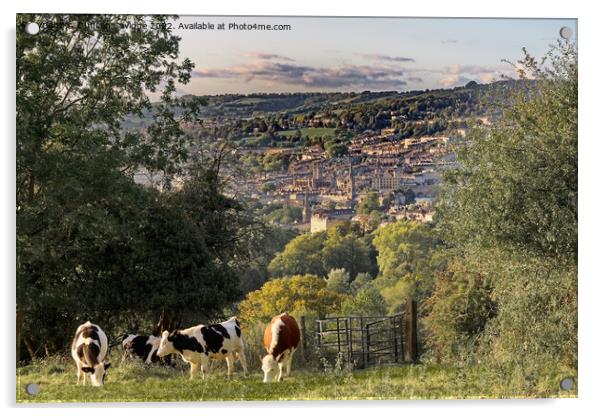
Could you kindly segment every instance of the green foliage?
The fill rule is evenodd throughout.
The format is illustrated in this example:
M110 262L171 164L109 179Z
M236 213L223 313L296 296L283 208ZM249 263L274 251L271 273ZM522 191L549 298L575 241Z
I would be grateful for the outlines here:
M16 198L17 252L17 301L23 322L18 330L31 356L65 349L77 325L90 318L112 334L134 327L149 332L162 310L181 314L185 306L196 311L188 319L211 316L238 297L238 275L250 252L245 243L253 223L239 203L223 195L224 184L220 176L221 153L215 160L203 160L203 168L194 165L192 138L181 127L195 119L204 100L192 97L176 98L175 83L188 83L193 63L179 57L179 38L169 31L166 16L102 15L17 15L17 26L34 21L44 28L36 37L17 30L16 48L17 138ZM162 177L163 193L134 183L133 174L142 171ZM189 179L181 190L169 190L172 177L184 173ZM124 126L131 117L149 118L143 129L128 129ZM147 92L160 93L160 100L151 104ZM126 24L137 28L125 30Z
M298 274L313 274L323 276L326 274L322 264L321 252L326 236L326 232L317 232L319 233L305 234L301 235L290 241L282 252L277 254L275 258L270 262L269 269L270 275L275 277Z
M351 292L350 281L350 277L348 272L344 269L331 269L328 274L326 281L327 285L327 289L339 293L344 294L348 294Z
M342 268L348 271L352 279L359 273L372 271L373 265L370 256L370 246L350 227L349 223L341 223L331 227L328 231L301 235L292 240L285 248L283 252L277 254L270 264L269 269L271 276L278 277L296 274L315 274L321 276L326 276L328 270Z
M413 297L418 300L422 300L431 290L434 282L434 274L440 266L440 260L435 250L438 240L428 226L421 223L407 220L401 220L378 228L374 233L373 244L378 252L377 261L379 269L379 275L375 282L387 302L390 312L398 311L405 304L407 297Z
M501 103L502 115L492 126L471 129L468 139L456 150L460 168L447 171L440 210L442 221L441 231L455 242L476 243L482 246L508 244L545 255L577 255L577 52L573 44L562 44L550 52L546 70L528 54L519 64L524 66L523 74L525 82L517 85L506 101Z
M261 190L262 192L266 193L274 191L276 188L275 184L272 182L267 182L263 184L262 183Z
M371 282L373 278L369 273L363 272L365 273L358 273L358 274L355 279L351 282L351 289L352 293L356 293L367 284Z
M438 228L454 251L448 272L438 280L436 290L428 302L430 314L426 321L430 331L427 343L447 359L457 360L456 352L462 350L468 356L505 368L521 369L520 375L536 378L537 367L551 359L575 370L577 362L577 52L575 45L563 41L549 52L545 66L526 53L519 66L523 82L517 83L501 106L501 118L490 127L473 128L469 141L458 152L459 168L448 171L443 188Z
M492 298L492 277L482 271L480 264L480 259L476 254L471 257L455 258L450 261L446 270L439 275L432 295L423 305L428 316L424 320L424 326L428 332L427 347L431 350L431 354L438 360L442 359L455 360L466 357L474 350L487 323L496 313L496 306Z
M384 299L379 290L370 283L366 284L353 295L345 300L341 308L342 313L346 315L371 316L382 316L387 314L387 307Z
M308 315L323 317L338 310L345 296L327 289L325 280L314 275L296 275L296 276L281 278L268 281L259 290L248 293L246 297L238 306L240 319L247 322L268 322L274 316L283 312L288 312L296 316Z
M290 224L302 221L302 208L295 206L283 206L283 207L276 209L266 216L267 220L274 223L285 224Z
M577 265L569 258L556 257L552 258L504 252L499 254L500 259L491 256L486 267L490 268L490 279L495 282L491 296L497 307L497 314L488 324L484 332L478 354L494 363L520 366L525 363L554 360L569 368L577 368L577 328Z
M337 268L346 269L353 280L359 272L369 272L372 268L369 252L370 248L364 241L349 229L343 229L335 226L328 229L328 236L325 242L321 253L323 266L325 270L329 270Z
M374 211L380 211L379 193L373 191L366 194L361 200L358 206L357 211L358 214L370 214Z

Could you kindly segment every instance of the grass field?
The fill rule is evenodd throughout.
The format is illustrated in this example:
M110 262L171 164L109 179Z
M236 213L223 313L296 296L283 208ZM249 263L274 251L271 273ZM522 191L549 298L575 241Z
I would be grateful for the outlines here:
M178 369L145 366L141 363L130 362L110 369L104 387L76 386L75 366L65 358L50 360L19 368L17 372L17 403L46 402L102 402L183 401L294 400L379 399L434 399L469 398L576 397L576 388L568 393L559 389L560 379L568 375L555 371L544 372L535 380L525 380L524 375L515 376L504 382L491 377L491 372L477 366L455 367L436 365L411 365L379 367L366 370L298 370L294 368L292 376L280 383L264 384L260 372L256 370L244 378L237 363L237 372L231 380L227 380L224 368L218 368L203 381L200 377L191 381L185 366ZM36 382L40 387L40 392L36 397L26 393L25 385Z

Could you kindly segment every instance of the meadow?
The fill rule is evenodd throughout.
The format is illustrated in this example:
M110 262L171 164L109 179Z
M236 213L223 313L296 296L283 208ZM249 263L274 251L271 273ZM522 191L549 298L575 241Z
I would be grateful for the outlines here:
M559 381L568 374L557 368L543 369L536 379L530 379L518 371L503 382L489 369L474 365L466 366L447 366L432 364L404 365L375 367L365 370L338 368L327 365L319 369L301 369L293 367L292 376L279 383L266 384L262 382L262 374L256 367L245 378L237 362L236 372L231 380L227 379L224 366L218 365L204 381L200 377L189 381L188 367L179 362L176 368L147 366L140 362L119 363L118 359L108 373L105 386L100 388L76 385L75 367L68 357L53 357L17 369L16 403L51 402L142 402L175 401L340 400L448 399L576 397L576 388L568 392L559 389ZM37 383L40 387L40 393L34 396L27 393L25 387L30 383Z

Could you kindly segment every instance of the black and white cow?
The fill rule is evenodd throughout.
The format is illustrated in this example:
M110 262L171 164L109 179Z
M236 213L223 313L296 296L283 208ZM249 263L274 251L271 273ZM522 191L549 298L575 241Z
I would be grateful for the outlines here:
M71 347L71 354L77 365L77 385L83 377L83 384L86 385L86 374L90 374L91 384L94 386L102 386L108 369L111 363L104 363L108 348L108 343L107 336L99 326L88 321L77 328Z
M123 360L128 357L132 358L137 357L141 358L146 364L156 363L159 359L157 352L162 338L151 335L149 336L133 334L123 336L122 345L124 353L122 359Z
M200 325L186 329L163 332L157 355L161 357L171 353L179 353L185 362L189 362L191 366L191 380L200 366L201 374L204 380L205 371L208 371L209 359L226 359L229 378L232 373L235 359L239 358L245 374L247 374L247 367L241 330L239 322L235 316L220 324Z

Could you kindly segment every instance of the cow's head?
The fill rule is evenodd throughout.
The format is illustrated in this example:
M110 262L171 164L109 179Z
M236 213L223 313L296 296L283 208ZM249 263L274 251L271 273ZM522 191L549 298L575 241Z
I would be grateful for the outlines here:
M262 365L262 369L264 373L264 377L263 382L270 382L275 380L278 369L278 363L276 359L270 353L261 359Z
M157 351L157 356L162 357L170 354L175 352L175 349L172 340L175 333L170 335L169 331L163 331L159 347Z
M104 384L108 368L112 365L109 363L101 363L91 367L82 367L82 371L90 374L91 381L93 386L103 386Z

